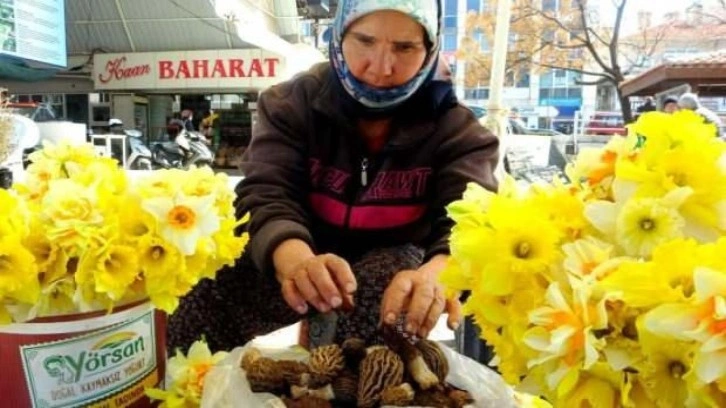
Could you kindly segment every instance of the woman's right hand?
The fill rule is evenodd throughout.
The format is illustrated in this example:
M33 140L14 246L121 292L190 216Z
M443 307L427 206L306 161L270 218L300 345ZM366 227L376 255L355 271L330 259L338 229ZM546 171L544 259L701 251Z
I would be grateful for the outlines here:
M353 294L357 288L357 283L349 265L343 258L333 254L315 255L305 242L297 239L291 239L283 242L274 250L273 259L276 271L276 278L281 285L282 295L288 305L302 315L308 312L308 303L324 314L343 305L353 305Z

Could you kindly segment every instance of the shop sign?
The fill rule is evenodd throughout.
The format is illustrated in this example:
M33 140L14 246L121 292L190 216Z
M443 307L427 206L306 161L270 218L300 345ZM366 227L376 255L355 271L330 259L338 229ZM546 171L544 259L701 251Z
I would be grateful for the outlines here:
M284 70L284 58L277 54L259 49L249 50L227 50L145 53L98 54L94 57L94 70L93 74L95 89L124 90L183 89L196 88L208 89L223 88L238 88L263 89L283 80Z

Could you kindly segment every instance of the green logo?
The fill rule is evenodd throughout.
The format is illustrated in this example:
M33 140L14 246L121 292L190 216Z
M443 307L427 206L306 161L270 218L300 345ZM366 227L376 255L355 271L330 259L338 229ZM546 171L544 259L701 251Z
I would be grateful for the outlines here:
M113 334L99 341L90 349L81 351L76 354L53 355L45 358L42 365L49 376L57 379L59 385L77 383L86 375L103 373L124 364L135 356L145 351L144 337L134 332L125 331Z

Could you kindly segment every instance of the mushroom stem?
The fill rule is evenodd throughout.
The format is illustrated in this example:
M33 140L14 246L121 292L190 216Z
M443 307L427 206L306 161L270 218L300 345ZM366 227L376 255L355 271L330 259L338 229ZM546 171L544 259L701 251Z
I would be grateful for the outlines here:
M335 399L335 395L333 389L331 385L327 385L324 387L316 389L310 389L306 387L292 385L290 392L293 399L299 399L305 396L308 396L325 400L329 401Z
M420 353L416 353L414 357L407 362L407 367L411 375L423 390L426 390L439 384L439 377L431 371Z

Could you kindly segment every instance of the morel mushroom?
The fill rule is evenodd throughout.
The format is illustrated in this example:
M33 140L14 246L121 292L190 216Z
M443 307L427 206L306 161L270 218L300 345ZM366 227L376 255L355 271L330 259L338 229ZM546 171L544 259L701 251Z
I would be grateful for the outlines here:
M357 398L357 394L359 378L355 372L349 370L345 370L334 378L332 384L333 392L335 396L335 402L346 405L355 405Z
M360 363L367 354L365 340L358 338L348 338L343 342L341 347L347 367L357 372Z
M240 366L243 370L248 371L252 364L260 358L262 357L261 351L257 348L251 347L246 351L242 357Z
M291 385L307 385L305 376L309 371L308 365L300 361L282 360L278 360L276 364L286 382Z
M462 408L474 402L474 400L469 392L461 390L455 388L451 388L447 394L453 403L454 408Z
M448 408L457 408L451 398L444 392L438 389L433 389L429 390L416 392L412 405L425 407Z
M252 392L260 392L281 393L285 391L287 384L283 372L274 360L263 357L259 357L251 363L246 371L246 376L251 388Z
M429 370L435 374L438 378L440 383L444 383L449 371L448 361L445 355L437 343L426 339L422 339L414 345L420 352Z
M368 353L361 363L360 368L360 377L358 387L358 407L363 408L371 408L377 405L380 400L383 390L389 387L394 387L402 383L404 368L404 363L398 355L389 349L385 348L378 348Z
M394 387L389 387L384 390L381 396L381 405L399 406L402 407L409 406L413 402L415 394L413 389L410 384L404 383Z
M304 396L298 399L283 398L283 402L287 408L333 408L330 402L326 400L308 396Z
M435 373L430 370L423 357L423 353L415 346L405 341L401 343L401 354L402 356L409 374L419 386L423 390L427 390L440 384L439 378Z
M323 378L323 382L327 383L331 381L336 375L342 371L345 365L345 361L342 350L338 345L333 344L319 347L311 351L311 353L308 364L312 377L319 376Z
M316 389L312 389L302 386L298 386L292 385L290 394L294 399L298 399L307 396L325 400L333 400L335 396L331 385L327 385L324 387Z

